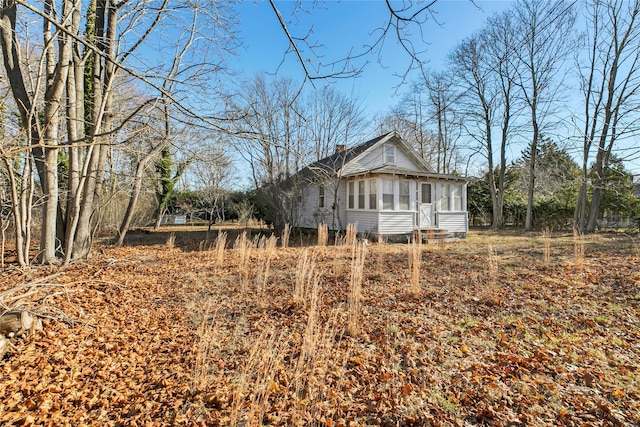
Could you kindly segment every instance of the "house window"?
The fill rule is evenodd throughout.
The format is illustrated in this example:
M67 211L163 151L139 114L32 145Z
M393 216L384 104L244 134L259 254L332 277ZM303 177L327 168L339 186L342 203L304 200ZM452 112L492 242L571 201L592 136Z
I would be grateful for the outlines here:
M348 184L348 206L349 210L354 208L355 188L355 182L351 180Z
M389 179L385 179L382 181L383 185L382 192L383 190L383 209L388 210L394 210L394 181Z
M431 195L431 184L423 183L421 186L421 202L424 203L430 203L432 202Z
M399 180L399 210L409 210L410 204L410 181L406 180Z
M373 210L377 209L377 181L376 179L372 179L370 180L369 181L369 209Z
M319 208L324 208L325 206L325 187L321 185L319 187L319 205L318 203Z
M462 185L460 184L451 184L451 206L452 210L457 211L461 211L462 209Z
M450 184L442 184L441 187L441 192L440 209L443 211L449 211L450 209L450 202L449 204L450 196Z
M364 180L360 180L359 182L358 180L358 209L365 209L365 182Z
M387 164L395 164L395 146L393 145L386 145L383 147L384 155L384 163Z

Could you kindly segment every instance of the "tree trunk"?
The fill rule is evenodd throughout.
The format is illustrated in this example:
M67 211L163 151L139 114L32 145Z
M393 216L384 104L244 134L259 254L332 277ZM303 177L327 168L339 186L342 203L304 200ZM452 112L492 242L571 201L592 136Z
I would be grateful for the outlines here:
M530 174L528 183L527 202L527 207L524 231L529 232L533 230L533 211L535 187L535 169L537 153L537 144L539 136L539 131L537 122L534 116L533 123L533 131L532 142L530 148L530 157L529 172Z
M113 119L112 105L113 101L112 85L115 74L115 48L117 20L119 11L114 5L108 7L106 0L99 0L96 9L96 45L103 53L103 57L95 57L89 117L90 123L89 127L91 138L91 144L83 172L86 178L82 187L82 202L79 206L80 210L74 241L73 254L72 259L80 259L89 257L92 243L92 220L101 191L108 150L108 145L105 137L100 135L111 130Z
M165 146L165 144L161 143L150 151L143 159L139 161L137 166L134 180L134 184L125 215L119 229L116 244L118 246L122 246L132 220L142 187L143 175L146 168L150 161L160 153ZM156 218L156 230L159 225Z
M60 114L63 94L67 83L71 61L71 42L66 34L56 32L52 34L50 29L52 25L47 18L55 19L55 14L51 0L46 0L45 4L44 33L43 31L47 74L47 82L45 90L44 127L43 139L45 147L44 158L45 178L42 183L45 202L43 210L41 248L41 262L45 264L58 262L57 257L58 206L59 198L58 155ZM65 0L62 5L62 20L65 24L65 29L69 30L70 21L67 16L73 10L70 0ZM56 40L59 48L57 58L55 50Z

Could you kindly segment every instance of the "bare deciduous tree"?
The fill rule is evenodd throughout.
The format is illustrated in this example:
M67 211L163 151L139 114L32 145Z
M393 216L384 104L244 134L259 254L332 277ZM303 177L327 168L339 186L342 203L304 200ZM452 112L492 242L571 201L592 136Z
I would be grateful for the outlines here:
M467 134L479 144L479 151L487 162L489 187L492 203L492 228L499 229L503 227L503 212L505 181L507 166L506 151L510 136L513 131L513 121L519 112L515 96L515 69L512 62L511 43L515 36L511 13L500 13L489 18L485 27L477 34L465 40L455 49L450 57L450 61L462 91L460 103L464 117L463 123ZM498 139L494 137L494 129L499 131ZM498 156L497 162L495 158L496 147Z
M585 232L595 232L604 182L612 153L618 142L631 134L636 134L640 128L638 124L638 112L640 105L640 1L607 0L588 2L588 52L586 61L579 61L578 66L581 76L581 87L584 98L584 120L582 134L582 181L576 204L574 219L574 225ZM595 173L591 202L587 209L587 185L589 177L589 159L595 143L596 152L594 169Z
M460 117L455 107L460 95L457 92L454 86L451 75L444 72L437 72L426 75L424 82L428 91L428 103L431 114L431 121L436 123L436 129L435 133L437 146L434 165L437 172L447 174L451 173L456 169L458 142L461 132L462 126Z
M529 149L531 156L529 167L529 181L527 195L527 211L525 221L525 231L531 231L533 227L533 208L536 171L535 172L537 145L540 140L543 129L550 124L550 114L558 97L558 91L561 85L558 75L566 59L575 46L571 36L575 18L574 3L558 0L548 1L520 0L512 11L515 29L512 47L513 60L517 63L518 75L517 82L522 98L528 109L530 118L531 138Z
M157 64L143 64L134 54L154 38L168 39L175 33L170 31L161 36L156 31L168 22L180 22L194 29L195 15L208 15L205 21L216 26L217 41L229 30L224 5L189 2L171 5L165 0L146 2L117 2L109 0L97 0L83 7L80 0L46 0L42 5L21 0L4 0L0 9L0 42L5 70L11 87L14 104L24 130L21 154L25 166L33 158L43 196L42 231L40 242L40 262L47 263L67 262L88 256L92 244L93 226L101 194L110 146L120 138L119 134L127 122L149 101L142 98L129 116L120 115L114 99L121 76L126 73L156 91L175 108L192 117L198 116L184 98L179 99L162 84L162 78L156 79L153 72L163 68ZM32 40L30 31L20 31L24 27L28 28L35 19L42 22L42 44L36 49L20 49ZM34 61L40 65L32 69L23 52L38 52L42 55ZM66 177L58 174L60 157L68 159ZM16 209L22 202L17 191L13 204L17 215L29 215L25 211ZM183 73L176 81L180 84L191 84L190 77ZM201 51L203 55L220 53L212 49ZM184 20L183 11L193 11L189 18ZM80 28L81 22L85 22L85 29ZM18 259L23 264L29 260ZM16 221L24 223L24 217ZM206 38L202 32L199 39Z

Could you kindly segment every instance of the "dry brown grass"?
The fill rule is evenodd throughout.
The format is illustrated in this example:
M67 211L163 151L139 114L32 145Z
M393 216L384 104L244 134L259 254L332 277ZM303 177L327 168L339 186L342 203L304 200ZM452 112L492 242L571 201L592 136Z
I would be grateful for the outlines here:
M357 222L352 224L348 224L346 228L345 240L345 244L350 247L354 246L355 245L357 241L357 236L358 224Z
M293 301L297 306L302 307L306 306L308 302L308 295L316 280L316 272L315 270L316 256L315 252L310 255L310 249L303 250L298 259L295 274L295 279L293 291Z
M260 277L257 281L258 287L258 294L261 301L264 301L265 294L268 284L272 261L276 251L277 237L273 236L267 237L261 237L258 244L259 254L257 264L257 269L260 273Z
M418 295L420 292L420 277L422 254L422 239L420 235L414 235L413 238L408 241L408 263L410 274L410 285L411 291L414 295Z
M0 391L2 425L49 425L104 424L105 419L119 425L372 425L415 425L514 424L541 427L551 425L600 425L604 419L612 425L634 425L640 423L640 379L636 365L640 319L638 315L640 262L634 251L638 243L627 236L599 235L585 237L583 273L577 281L573 235L555 233L550 243L553 256L547 265L540 255L540 236L472 232L467 240L447 245L445 253L423 247L420 272L421 293L407 297L407 245L373 244L361 263L361 287L351 286L359 257L351 251L301 248L275 249L265 287L242 286L237 249L229 249L221 269L216 259L195 250L167 250L161 241L153 246L121 248L106 246L86 263L67 266L56 280L74 293L49 297L45 302L75 315L81 322L48 321L42 333L16 343L17 351L1 360L6 378ZM25 271L3 270L1 292L23 279ZM252 248L251 266L257 266L264 250ZM269 299L268 308L261 304L262 291ZM46 274L31 268L29 275Z
M574 259L575 265L578 271L581 272L584 270L585 252L585 247L584 236L578 228L574 228L573 233Z
M281 346L286 344L286 338L282 331L278 333L273 327L268 327L258 336L250 350L244 364L235 379L232 401L232 405L228 422L229 426L247 425L251 426L262 425L266 412L270 409L269 398L279 387L275 380L277 371L282 363L284 352Z
M367 251L367 246L362 242L358 242L352 249L351 269L349 286L348 309L348 315L347 330L352 335L357 335L359 332L359 321L362 303L362 286L364 275L364 269Z
M551 236L552 234L551 229L547 228L543 229L541 233L541 234L543 241L543 262L548 265L550 261L551 247Z
M245 291L249 284L252 272L251 263L252 250L255 246L255 242L249 239L246 231L237 237L234 243L235 256L237 257L238 263L238 269L240 273L240 281L242 286Z
M194 392L206 390L215 380L216 375L212 371L215 365L211 363L212 356L219 346L219 332L216 328L216 316L215 305L210 298L202 306L202 313L200 316L200 323L198 327L196 335L197 339L195 346L195 360L191 382L191 387Z
M494 248L492 243L489 243L487 251L487 264L488 268L487 271L488 277L488 281L490 285L495 285L497 281L498 271L498 259L496 251Z
M281 247L286 249L289 245L291 230L289 223L286 223L284 226L281 237Z
M171 232L168 237L166 241L166 246L169 248L174 248L175 246L175 242L176 236L175 232Z
M324 223L320 223L319 225L318 223L317 236L318 236L317 245L321 247L327 246L328 240L328 225Z

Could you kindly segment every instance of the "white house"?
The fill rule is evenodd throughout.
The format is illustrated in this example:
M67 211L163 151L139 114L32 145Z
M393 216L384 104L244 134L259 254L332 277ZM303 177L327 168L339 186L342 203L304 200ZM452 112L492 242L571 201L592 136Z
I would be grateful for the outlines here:
M389 133L348 149L338 145L334 154L304 168L297 176L304 178L299 201L299 227L314 228L320 223L325 223L333 230L344 230L347 224L357 223L359 233L368 233L377 237L410 234L417 230L440 230L463 238L468 230L467 199L467 185L470 179L458 176L438 174L421 157L417 152L395 133Z

